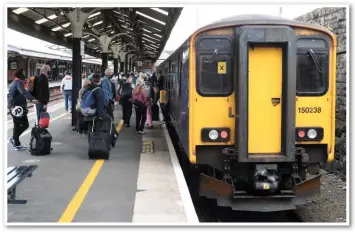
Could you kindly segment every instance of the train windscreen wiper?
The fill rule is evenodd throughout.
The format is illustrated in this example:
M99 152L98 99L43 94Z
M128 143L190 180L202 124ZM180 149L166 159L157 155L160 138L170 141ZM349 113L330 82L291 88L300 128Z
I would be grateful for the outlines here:
M320 72L323 76L324 72L319 63L314 53L313 49L309 49L311 50L307 50L310 55L312 58L312 59L316 65L317 68L319 72L319 74Z
M211 57L208 62L207 66L204 66L206 67L202 70L202 74L207 71L210 67L213 61L214 61L215 55L217 55L219 51L217 50L219 49L215 49Z

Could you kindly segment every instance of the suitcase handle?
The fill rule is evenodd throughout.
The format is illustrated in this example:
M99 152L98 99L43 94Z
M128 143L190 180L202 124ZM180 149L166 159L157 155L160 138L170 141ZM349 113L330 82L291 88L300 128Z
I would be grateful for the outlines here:
M93 120L92 133L94 132L95 121L96 117L94 117ZM113 122L112 118L110 118L111 122L110 130L110 134L112 134L112 126Z

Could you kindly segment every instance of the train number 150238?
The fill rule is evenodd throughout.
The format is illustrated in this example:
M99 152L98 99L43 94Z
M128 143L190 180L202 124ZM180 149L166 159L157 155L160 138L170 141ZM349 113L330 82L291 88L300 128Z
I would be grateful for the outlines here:
M298 110L299 113L321 113L322 108L320 107L299 107Z

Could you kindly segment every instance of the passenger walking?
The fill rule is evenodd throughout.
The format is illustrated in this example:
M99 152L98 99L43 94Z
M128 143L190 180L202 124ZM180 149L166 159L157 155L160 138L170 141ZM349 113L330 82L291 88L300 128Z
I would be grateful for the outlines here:
M120 102L121 100L123 115L123 123L126 127L130 127L130 120L132 113L132 77L128 74L126 75L127 81L122 85L120 93L121 97Z
M49 85L48 78L51 72L51 69L49 65L44 65L40 70L41 74L37 77L36 78L34 88L34 97L39 101L36 105L37 117L38 121L39 121L41 113L47 110L47 105L49 101L50 96L49 89Z
M149 129L151 129L153 128L152 123L152 115L151 108L153 103L154 97L154 92L152 84L149 80L145 79L145 88L147 96L147 118L146 122L148 126Z
M22 133L29 127L29 123L27 115L28 112L26 99L36 104L39 102L25 89L24 85L25 77L23 69L20 69L15 72L15 78L12 82L9 87L8 106L11 115L13 119L14 126L13 129L13 136L9 138L9 141L14 150L26 150L27 148L26 146L22 146L19 139Z
M136 133L143 134L144 132L144 126L146 121L147 101L146 92L144 86L144 81L140 78L138 78L136 82L136 86L133 91L133 98L132 103L134 104L136 113Z
M64 98L65 110L70 113L72 112L72 78L71 76L68 72L64 72L64 78L62 79L61 88L60 86L62 94L64 91Z
M83 101L92 102L93 104L86 107L90 108L90 109L85 112L89 112L87 114L83 114L84 116L84 120L87 124L87 128L89 132L92 130L93 120L95 118L97 118L97 120L103 120L105 116L104 103L105 105L104 93L102 87L100 83L101 78L99 74L93 74L92 77L92 82L89 83L87 89L83 91L81 101ZM93 98L92 101L88 101L91 99L86 99L91 96ZM85 106L86 108L85 104L82 104L84 108ZM83 108L82 109L83 112Z
M107 68L105 71L105 75L102 80L102 83L101 83L104 94L105 108L108 115L112 118L113 118L114 105L114 101L112 87L110 80L112 78L113 72L112 68Z
M77 122L76 129L79 134L87 134L88 130L88 125L86 121L85 123L84 116L83 114L82 114L80 106L81 106L81 101L83 97L84 92L87 90L89 85L90 85L90 81L86 79L84 79L82 85L82 87L79 91L78 102L76 106L76 110L78 111L78 117Z

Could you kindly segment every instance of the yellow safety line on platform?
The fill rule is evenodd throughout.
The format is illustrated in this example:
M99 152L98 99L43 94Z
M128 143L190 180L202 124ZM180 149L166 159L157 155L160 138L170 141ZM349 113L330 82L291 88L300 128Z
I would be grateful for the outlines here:
M94 165L79 189L71 201L62 215L58 222L61 223L67 223L72 222L75 216L86 196L101 169L104 163L104 160L97 160ZM118 133L121 129L123 124L123 120L122 119L118 125L117 125L116 130Z

